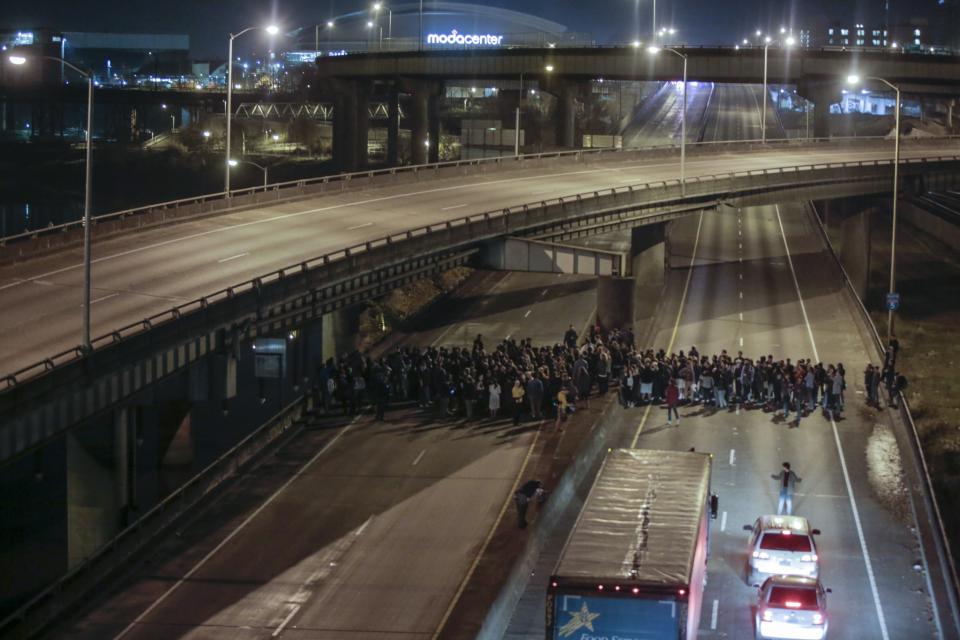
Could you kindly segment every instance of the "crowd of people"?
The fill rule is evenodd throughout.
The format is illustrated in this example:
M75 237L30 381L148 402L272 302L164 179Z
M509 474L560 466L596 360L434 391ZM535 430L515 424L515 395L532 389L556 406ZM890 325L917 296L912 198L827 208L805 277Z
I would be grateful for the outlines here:
M323 406L329 411L338 406L348 415L356 414L365 403L372 403L381 421L390 401L410 401L442 418L458 416L469 420L479 415L492 419L507 415L517 424L524 419L541 420L549 416L560 430L567 415L589 402L591 395L605 395L615 384L621 405L627 409L652 404L666 404L668 423L680 419L678 406L693 403L718 410L736 405L776 412L777 417L799 426L801 419L819 408L828 418L839 419L845 407L846 373L843 363L825 364L806 359L776 359L770 354L751 358L739 353L700 354L696 347L669 354L662 350L637 350L630 329L605 332L596 325L582 341L572 324L561 341L549 346L508 338L488 348L482 335L477 335L471 347L402 347L376 360L355 353L337 362L328 359L319 374ZM892 403L907 381L895 368L896 348L892 344L882 368L868 365L863 376L869 402L880 406L879 385L885 384Z

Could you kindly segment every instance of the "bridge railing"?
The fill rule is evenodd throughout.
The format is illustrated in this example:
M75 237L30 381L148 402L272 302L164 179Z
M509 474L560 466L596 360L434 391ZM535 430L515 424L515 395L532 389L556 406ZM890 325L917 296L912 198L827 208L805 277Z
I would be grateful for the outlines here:
M532 223L527 213L532 209L546 209L551 206L563 207L570 204L601 197L627 195L631 197L638 191L681 187L678 179L656 181L573 194L528 203L498 210L468 215L442 222L409 229L333 251L317 257L301 261L225 288L117 328L91 340L91 350L95 352L188 314L204 310L211 305L282 280L289 275L309 272L315 268L350 259L373 250L429 235L447 233L463 226L500 218L504 221L498 228L504 234L512 232L519 225L511 225L511 219L522 220L522 226ZM892 165L892 160L864 161L814 164L743 171L696 176L687 179L684 188L687 197L716 193L711 186L718 181L730 181L757 176L779 176L783 184L789 184L800 173L859 167L884 167ZM25 382L73 362L88 355L78 346L55 354L0 378L0 393L12 390ZM901 166L937 162L960 161L960 155L901 159Z
M97 239L125 232L146 229L217 213L271 202L308 197L320 193L353 191L417 180L427 177L444 177L511 168L520 168L551 161L585 162L607 160L628 160L634 157L652 154L673 154L679 152L679 145L668 144L629 149L595 148L444 162L354 172L287 181L235 190L214 193L179 199L93 216L91 232ZM83 223L81 219L0 238L0 262L16 260L78 244L82 237ZM730 149L781 148L785 146L832 146L838 144L881 144L891 139L884 137L836 137L807 139L789 138L761 140L690 142L686 147L692 153ZM947 144L960 140L960 136L944 136L903 140L906 145L912 140L928 144Z
M928 589L940 638L945 639L960 637L960 581L950 543L936 496L921 438L905 395L898 390L898 411L906 429L902 435L908 442L919 486L915 486L914 482L907 482L911 494L914 519L918 525L919 547L923 556ZM848 293L855 303L858 314L870 333L875 353L882 361L885 357L885 347L874 322L862 299L858 294L842 262L836 252L817 211L814 207L812 214L817 229L840 271ZM943 590L933 586L931 574L937 577L937 581L943 583ZM927 558L927 551L932 551L936 558Z

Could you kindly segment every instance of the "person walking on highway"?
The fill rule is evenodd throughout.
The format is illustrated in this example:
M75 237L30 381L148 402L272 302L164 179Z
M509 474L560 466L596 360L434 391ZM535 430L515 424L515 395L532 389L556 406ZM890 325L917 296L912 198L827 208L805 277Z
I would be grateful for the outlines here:
M677 424L679 427L680 417L678 412L679 396L679 389L673 379L671 379L668 384L665 394L665 398L667 407L667 423L669 426L672 422L672 417L676 417Z
M867 396L867 406L876 405L876 399L874 395L875 389L873 382L874 374L874 367L872 363L868 363L864 372L864 385Z
M783 462L781 471L777 474L772 474L771 478L776 480L779 488L778 515L792 515L792 501L796 483L801 482L801 478L792 470L789 462Z

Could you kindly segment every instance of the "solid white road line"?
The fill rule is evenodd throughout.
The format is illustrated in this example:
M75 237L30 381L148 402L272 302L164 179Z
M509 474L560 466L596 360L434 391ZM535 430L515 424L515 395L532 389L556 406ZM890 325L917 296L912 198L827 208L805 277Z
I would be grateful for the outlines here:
M371 222L367 222L349 227L345 230L355 230L371 226L375 223Z
M220 263L225 263L237 259L250 255L248 251L243 253L238 254L225 258L221 259L216 262Z
M722 514L721 519L721 523L720 528L721 532L725 531L726 527L728 514L727 511L723 511Z
M230 533L205 555L187 572L154 601L130 623L113 638L117 640L123 637L139 624L185 582L189 579L205 564L250 523L296 480L302 476L305 470L309 467L337 442L346 433L350 430L362 416L358 415L342 429L305 464Z
M91 306L94 304L120 295L119 291L114 293L91 300ZM83 307L82 303L80 306Z
M442 211L446 211L461 208L467 206L467 202L462 204L454 205L440 208Z
M831 418L831 425L845 483L862 553L883 640L889 640L887 628L869 552L866 544L865 537L846 462L835 421ZM776 214L795 287L815 360L820 361L816 345L805 307L795 271L779 208L779 205L775 205Z
M426 448L417 455L411 466L416 466L422 459L426 452Z
M717 626L718 610L718 600L714 599L712 604L711 621L710 626L711 630L716 630Z
M299 610L302 606L298 604L294 604L287 616L281 623L274 631L271 635L276 638L283 630L293 617Z

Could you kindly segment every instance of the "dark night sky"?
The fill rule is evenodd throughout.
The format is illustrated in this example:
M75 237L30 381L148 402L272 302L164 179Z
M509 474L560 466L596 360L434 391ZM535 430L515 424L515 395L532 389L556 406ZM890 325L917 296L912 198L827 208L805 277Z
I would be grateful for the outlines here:
M189 33L195 57L225 57L226 33L268 21L273 17L281 24L292 27L323 21L329 16L369 7L370 2L341 0L82 0L42 0L33 2L8 1L0 17L0 27L25 28L47 26L64 31L101 31L155 33ZM758 28L776 28L783 24L792 25L797 29L811 26L811 20L848 19L856 17L870 23L870 15L879 16L882 0L658 0L658 23L673 22L685 36L680 40L695 44L731 44ZM592 33L598 41L628 41L634 37L634 11L639 1L642 33L647 33L649 21L650 0L474 0L477 4L488 4L530 13L567 25L572 30ZM910 7L914 14L932 14L937 0L890 0L895 12L898 7ZM395 0L391 4L396 6L404 0Z

